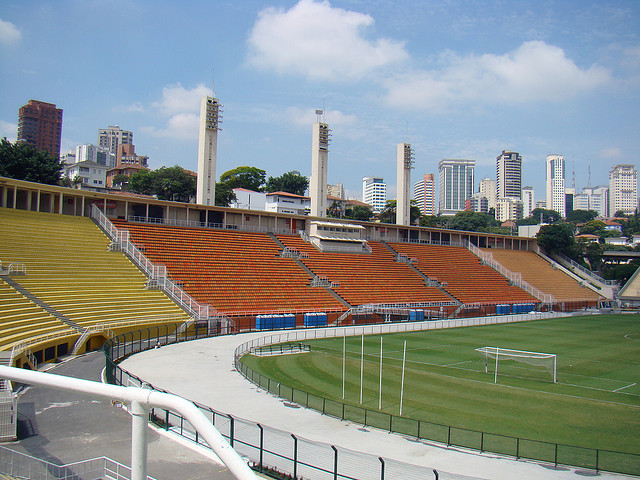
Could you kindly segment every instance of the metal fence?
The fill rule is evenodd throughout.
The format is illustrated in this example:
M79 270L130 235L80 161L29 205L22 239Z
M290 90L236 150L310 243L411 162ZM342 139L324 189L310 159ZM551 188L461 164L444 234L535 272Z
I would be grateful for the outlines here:
M276 382L253 371L239 361L241 355L254 348L282 342L339 335L346 330L349 335L477 325L540 319L538 315L503 316L478 319L456 319L421 323L407 322L392 324L277 332L242 344L236 350L236 368L246 377L264 389L293 403L317 410L327 415L403 435L415 442L438 442L444 445L470 448L482 452L492 452L519 459L532 459L555 465L567 465L636 475L640 475L640 455L574 446L500 435L410 419L363 408L320 397ZM325 443L311 441L291 433L238 418L203 405L196 404L210 419L236 450L249 459L259 471L276 471L311 479L379 480L408 478L419 479L465 480L476 478L444 472L353 451ZM176 332L175 326L158 326L121 335L108 341L105 345L107 379L110 383L142 386L163 391L119 367L116 363L132 354L158 346L209 336L206 332L189 336L182 335ZM201 444L202 440L187 421L173 412L155 409L151 414L151 420L161 427ZM545 317L557 316L554 312L548 312Z

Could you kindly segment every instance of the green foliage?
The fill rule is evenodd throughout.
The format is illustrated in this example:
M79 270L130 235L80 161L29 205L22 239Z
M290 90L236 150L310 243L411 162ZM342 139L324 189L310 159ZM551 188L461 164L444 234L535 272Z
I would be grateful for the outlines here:
M382 224L383 223L395 224L397 220L396 219L396 212L397 200L387 200L385 207L378 215L378 218ZM411 225L415 224L417 220L421 215L419 208L414 200L411 200L410 205L410 223Z
M580 234L584 235L585 234L596 235L600 237L607 236L609 232L608 233L605 229L606 224L602 221L598 220L592 220L583 225L580 229Z
M339 202L333 201L331 205L327 208L327 217L334 218L341 218L345 215ZM271 176L270 179L272 178Z
M536 225L542 223L554 223L558 222L561 218L560 213L554 210L547 209L543 208L537 208L532 211L530 216L524 219L518 220L515 224L519 226L532 225Z
M584 256L588 261L592 271L600 271L602 264L602 255L605 249L600 243L595 242L591 242L584 246Z
M598 216L598 212L593 210L582 210L578 209L572 211L567 214L566 221L570 222L581 223L585 223L590 221L594 219Z
M549 253L562 253L572 258L576 258L576 246L571 226L565 223L561 223L559 224L542 226L536 236L539 245L545 249Z
M224 183L216 183L215 196L215 205L217 206L228 207L235 199L236 201L236 196L232 189L228 184Z
M122 190L127 190L130 179L131 178L127 175L123 174L117 174L119 175L115 175L112 179L112 186L116 185L120 185Z
M434 215L422 215L419 220L419 225L425 227L437 227L441 226L442 222L442 218L440 216Z
M304 195L309 185L309 181L307 177L301 175L297 172L291 171L292 172L287 172L278 177L269 177L265 189L268 192L277 192L279 191L286 192L298 195Z
M239 188L243 188L254 191L261 191L265 183L266 171L256 167L241 166L223 173L220 177L220 184L226 184L230 189Z
M372 209L368 206L356 205L351 208L347 207L345 210L344 217L345 218L361 221L370 221L373 215Z
M26 143L18 142L12 144L5 137L0 142L0 176L44 184L57 185L61 178L62 165L60 164L59 159L51 155L46 152Z
M500 227L500 223L491 216L485 213L470 211L460 211L462 212L457 212L449 222L448 227L449 229L480 232L485 232L490 228Z
M602 277L609 280L617 280L622 286L626 283L640 266L640 260L633 260L627 264L609 265L604 266L601 272Z
M141 170L131 175L128 179L128 183L127 190L134 193L149 195L156 195L159 199L184 202L189 202L192 197L196 194L196 179L185 171L182 167L176 165L173 167L165 167L155 170Z

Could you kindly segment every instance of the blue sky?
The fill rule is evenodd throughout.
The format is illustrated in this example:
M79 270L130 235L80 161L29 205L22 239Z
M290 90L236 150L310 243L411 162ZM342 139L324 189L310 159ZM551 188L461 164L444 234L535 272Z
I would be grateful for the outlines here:
M186 1L138 0L3 0L0 12L0 135L15 141L18 109L30 99L52 102L63 109L63 152L81 143L97 143L98 130L114 124L133 132L137 153L149 155L151 168L177 165L196 171L199 99L209 93L215 75L215 93L225 107L218 147L218 174L241 165L258 166L274 177L292 169L309 176L311 163L311 130L315 109L324 108L333 136L329 157L328 181L343 183L351 196L360 197L362 176L382 176L388 182L390 199L395 196L396 143L410 141L417 157L412 182L425 173L436 173L441 158L475 158L477 179L495 176L495 159L503 149L519 151L523 157L523 183L535 187L537 199L544 199L545 156L554 152L565 155L569 187L574 169L577 189L587 185L589 165L592 185L608 183L607 173L615 163L637 163L640 150L640 1L523 1L299 0Z

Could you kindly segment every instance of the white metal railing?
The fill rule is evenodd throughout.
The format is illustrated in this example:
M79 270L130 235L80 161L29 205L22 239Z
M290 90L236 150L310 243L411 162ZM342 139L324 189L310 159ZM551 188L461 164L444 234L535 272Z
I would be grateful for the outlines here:
M480 258L483 263L489 266L508 279L513 284L524 290L544 303L551 303L555 302L553 295L545 293L523 280L521 272L512 272L506 268L494 259L492 254L484 251L474 245L468 240L465 246L474 254Z
M80 478L84 480L106 478L114 480L129 480L131 476L131 468L106 457L100 457L64 465L58 465L0 445L0 472L9 476L13 479L48 480L76 480ZM148 476L147 480L156 480L152 477Z
M285 247L282 252L281 251L280 257L285 258L292 258L297 259L302 258L307 259L309 258L309 254L305 252L301 252L294 248L289 247Z
M560 252L553 255L557 256L561 260L567 263L572 267L577 269L592 279L604 285L613 286L617 286L618 282L614 280L607 280L603 278L591 270L586 268L564 254Z
M284 228L273 228L258 226L228 224L214 223L195 221L172 219L138 216L128 216L127 218L129 222L159 224L169 226L200 228L206 228L224 230L235 230L247 232L260 233L291 234L291 230Z
M65 376L4 366L0 366L0 377L22 383L78 393L94 398L107 399L128 405L131 416L131 480L147 480L147 459L148 441L147 436L149 415L152 408L159 408L179 413L193 427L230 471L239 480L257 480L256 476L247 464L229 444L209 419L191 402L179 396L142 388L117 386Z
M117 243L119 250L126 254L158 287L183 308L199 319L205 319L209 317L209 305L203 305L198 303L194 299L167 277L165 266L153 264L129 239L129 232L126 230L118 230L96 205L92 203L91 216L107 234L112 241Z
M9 275L26 275L26 268L25 264L19 263L10 263L8 266Z

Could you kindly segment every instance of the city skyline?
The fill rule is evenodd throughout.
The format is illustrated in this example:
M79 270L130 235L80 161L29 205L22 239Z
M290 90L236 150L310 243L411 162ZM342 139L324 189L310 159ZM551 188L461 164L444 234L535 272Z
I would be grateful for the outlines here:
M0 54L4 65L0 85L5 95L0 100L0 136L16 139L18 108L32 99L52 103L64 110L61 153L83 144L97 144L98 130L113 124L136 134L136 149L148 156L151 169L178 164L194 172L197 168L199 99L213 94L210 86L215 75L216 95L225 107L225 122L219 137L217 174L242 165L256 166L274 177L292 169L311 175L311 141L309 133L317 109L322 108L333 131L327 182L344 184L348 196L359 198L363 176L384 177L389 187L388 198L396 198L395 147L399 142L411 143L416 155L413 183L425 173L436 173L440 159L467 158L476 160L476 179L495 178L495 158L505 149L522 154L522 183L534 187L537 201L544 199L546 155L557 153L565 156L567 186L572 186L575 171L577 191L589 185L608 184L608 171L616 164L636 164L640 145L640 41L635 27L640 23L640 5L630 0L612 3L568 1L546 6L525 2L469 4L461 1L428 3L402 2L306 1L280 3L252 0L240 4L194 1L177 8L167 2L133 1L105 11L95 2L21 2L8 0L0 16Z

